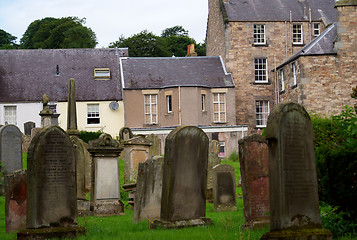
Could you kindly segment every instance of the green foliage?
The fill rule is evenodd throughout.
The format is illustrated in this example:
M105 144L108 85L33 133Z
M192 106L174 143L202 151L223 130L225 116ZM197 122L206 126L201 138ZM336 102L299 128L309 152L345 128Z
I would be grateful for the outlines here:
M345 220L350 218L350 214L342 211L338 211L338 207L332 207L322 202L321 207L321 216L322 224L323 228L325 228L329 230L333 233L334 238L339 237L348 236L352 237L353 236L357 236L357 232L356 231L357 227L357 223L356 222Z
M91 140L94 140L99 138L99 136L104 132L100 131L95 132L87 131L80 131L80 133L79 138L83 140L83 141L87 143Z
M164 38L171 37L171 36L188 37L188 31L186 30L181 26L175 26L173 27L164 29L162 32L161 37Z
M41 48L46 49L71 48L93 48L97 45L96 37L95 33L91 29L84 26L85 22L85 18L81 19L77 17L66 17L57 19L57 18L48 17L40 20L36 20L30 24L20 41L21 44L21 48L28 49L37 49Z
M352 107L346 106L340 115L333 116L328 118L323 118L316 116L312 116L312 120L315 133L315 140L314 140L316 160L319 195L320 199L330 205L335 207L339 206L338 211L349 213L349 216L344 215L348 220L357 222L357 209L355 206L355 201L357 197L357 116Z
M15 41L16 41L17 37L16 37L5 31L1 29L0 30L0 49L13 49L17 48L17 45Z
M235 162L239 162L239 155L237 151L233 151L229 156L228 160L229 159L231 161Z

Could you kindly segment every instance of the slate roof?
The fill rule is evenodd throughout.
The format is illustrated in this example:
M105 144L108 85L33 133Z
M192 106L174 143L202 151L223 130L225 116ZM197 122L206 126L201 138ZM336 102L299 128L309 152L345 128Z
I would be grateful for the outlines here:
M234 87L234 82L232 76L226 72L220 57L171 57L149 58L122 58L122 64L125 89L157 89L180 86L193 87L223 88Z
M42 101L42 95L47 94L51 101L67 101L68 97L68 82L70 78L75 78L76 94L76 101L122 100L120 73L119 70L119 57L128 56L128 49L124 48L121 49L50 49L28 50L0 50L0 102L21 102ZM94 68L110 68L111 80L94 80ZM57 65L58 65L60 75L56 76Z
M324 55L332 54L336 54L336 52L334 48L334 42L336 38L337 32L337 27L335 23L324 29L326 30L306 45L290 57L277 67L276 69L278 69L302 56Z
M311 21L319 21L322 16L326 17L327 21L330 23L335 22L337 18L337 13L335 7L335 0L228 0L224 5L228 21L290 21L290 10L292 17L292 21L309 21L309 8L311 8Z

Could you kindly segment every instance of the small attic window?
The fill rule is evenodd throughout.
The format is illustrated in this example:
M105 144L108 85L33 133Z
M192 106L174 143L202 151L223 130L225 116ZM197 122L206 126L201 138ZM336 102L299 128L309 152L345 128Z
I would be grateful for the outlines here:
M108 68L95 68L94 71L94 78L97 80L109 80L110 78L110 69Z

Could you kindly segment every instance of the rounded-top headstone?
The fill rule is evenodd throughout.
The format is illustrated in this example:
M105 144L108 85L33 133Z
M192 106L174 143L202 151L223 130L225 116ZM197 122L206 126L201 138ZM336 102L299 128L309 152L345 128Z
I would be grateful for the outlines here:
M0 169L4 169L5 174L7 173L11 173L17 170L22 170L22 134L18 127L14 125L5 125L0 128L0 163L4 165L0 167Z

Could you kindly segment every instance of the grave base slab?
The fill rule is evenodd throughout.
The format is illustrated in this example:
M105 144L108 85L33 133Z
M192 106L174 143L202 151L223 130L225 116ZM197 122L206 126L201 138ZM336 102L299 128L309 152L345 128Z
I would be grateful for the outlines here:
M98 203L94 205L91 205L91 211L92 211L94 216L105 216L120 215L124 215L124 205L121 201L117 201L113 202L109 201L108 202L104 202Z
M242 229L247 230L257 229L262 228L268 227L270 223L270 220L268 219L258 219L260 220L255 220L247 221L247 222L243 224Z
M150 229L155 229L159 228L163 229L180 228L193 227L200 226L209 225L213 224L213 221L211 219L207 218L200 218L196 219L184 220L172 221L168 221L158 220L150 221L149 219Z
M297 229L274 231L269 232L263 235L260 240L332 240L332 233L328 230L321 228L316 228L312 229Z
M74 226L70 227L49 227L33 229L26 229L22 230L17 233L17 240L22 240L39 239L66 238L74 238L86 234L86 230L84 227L78 226L72 227Z

